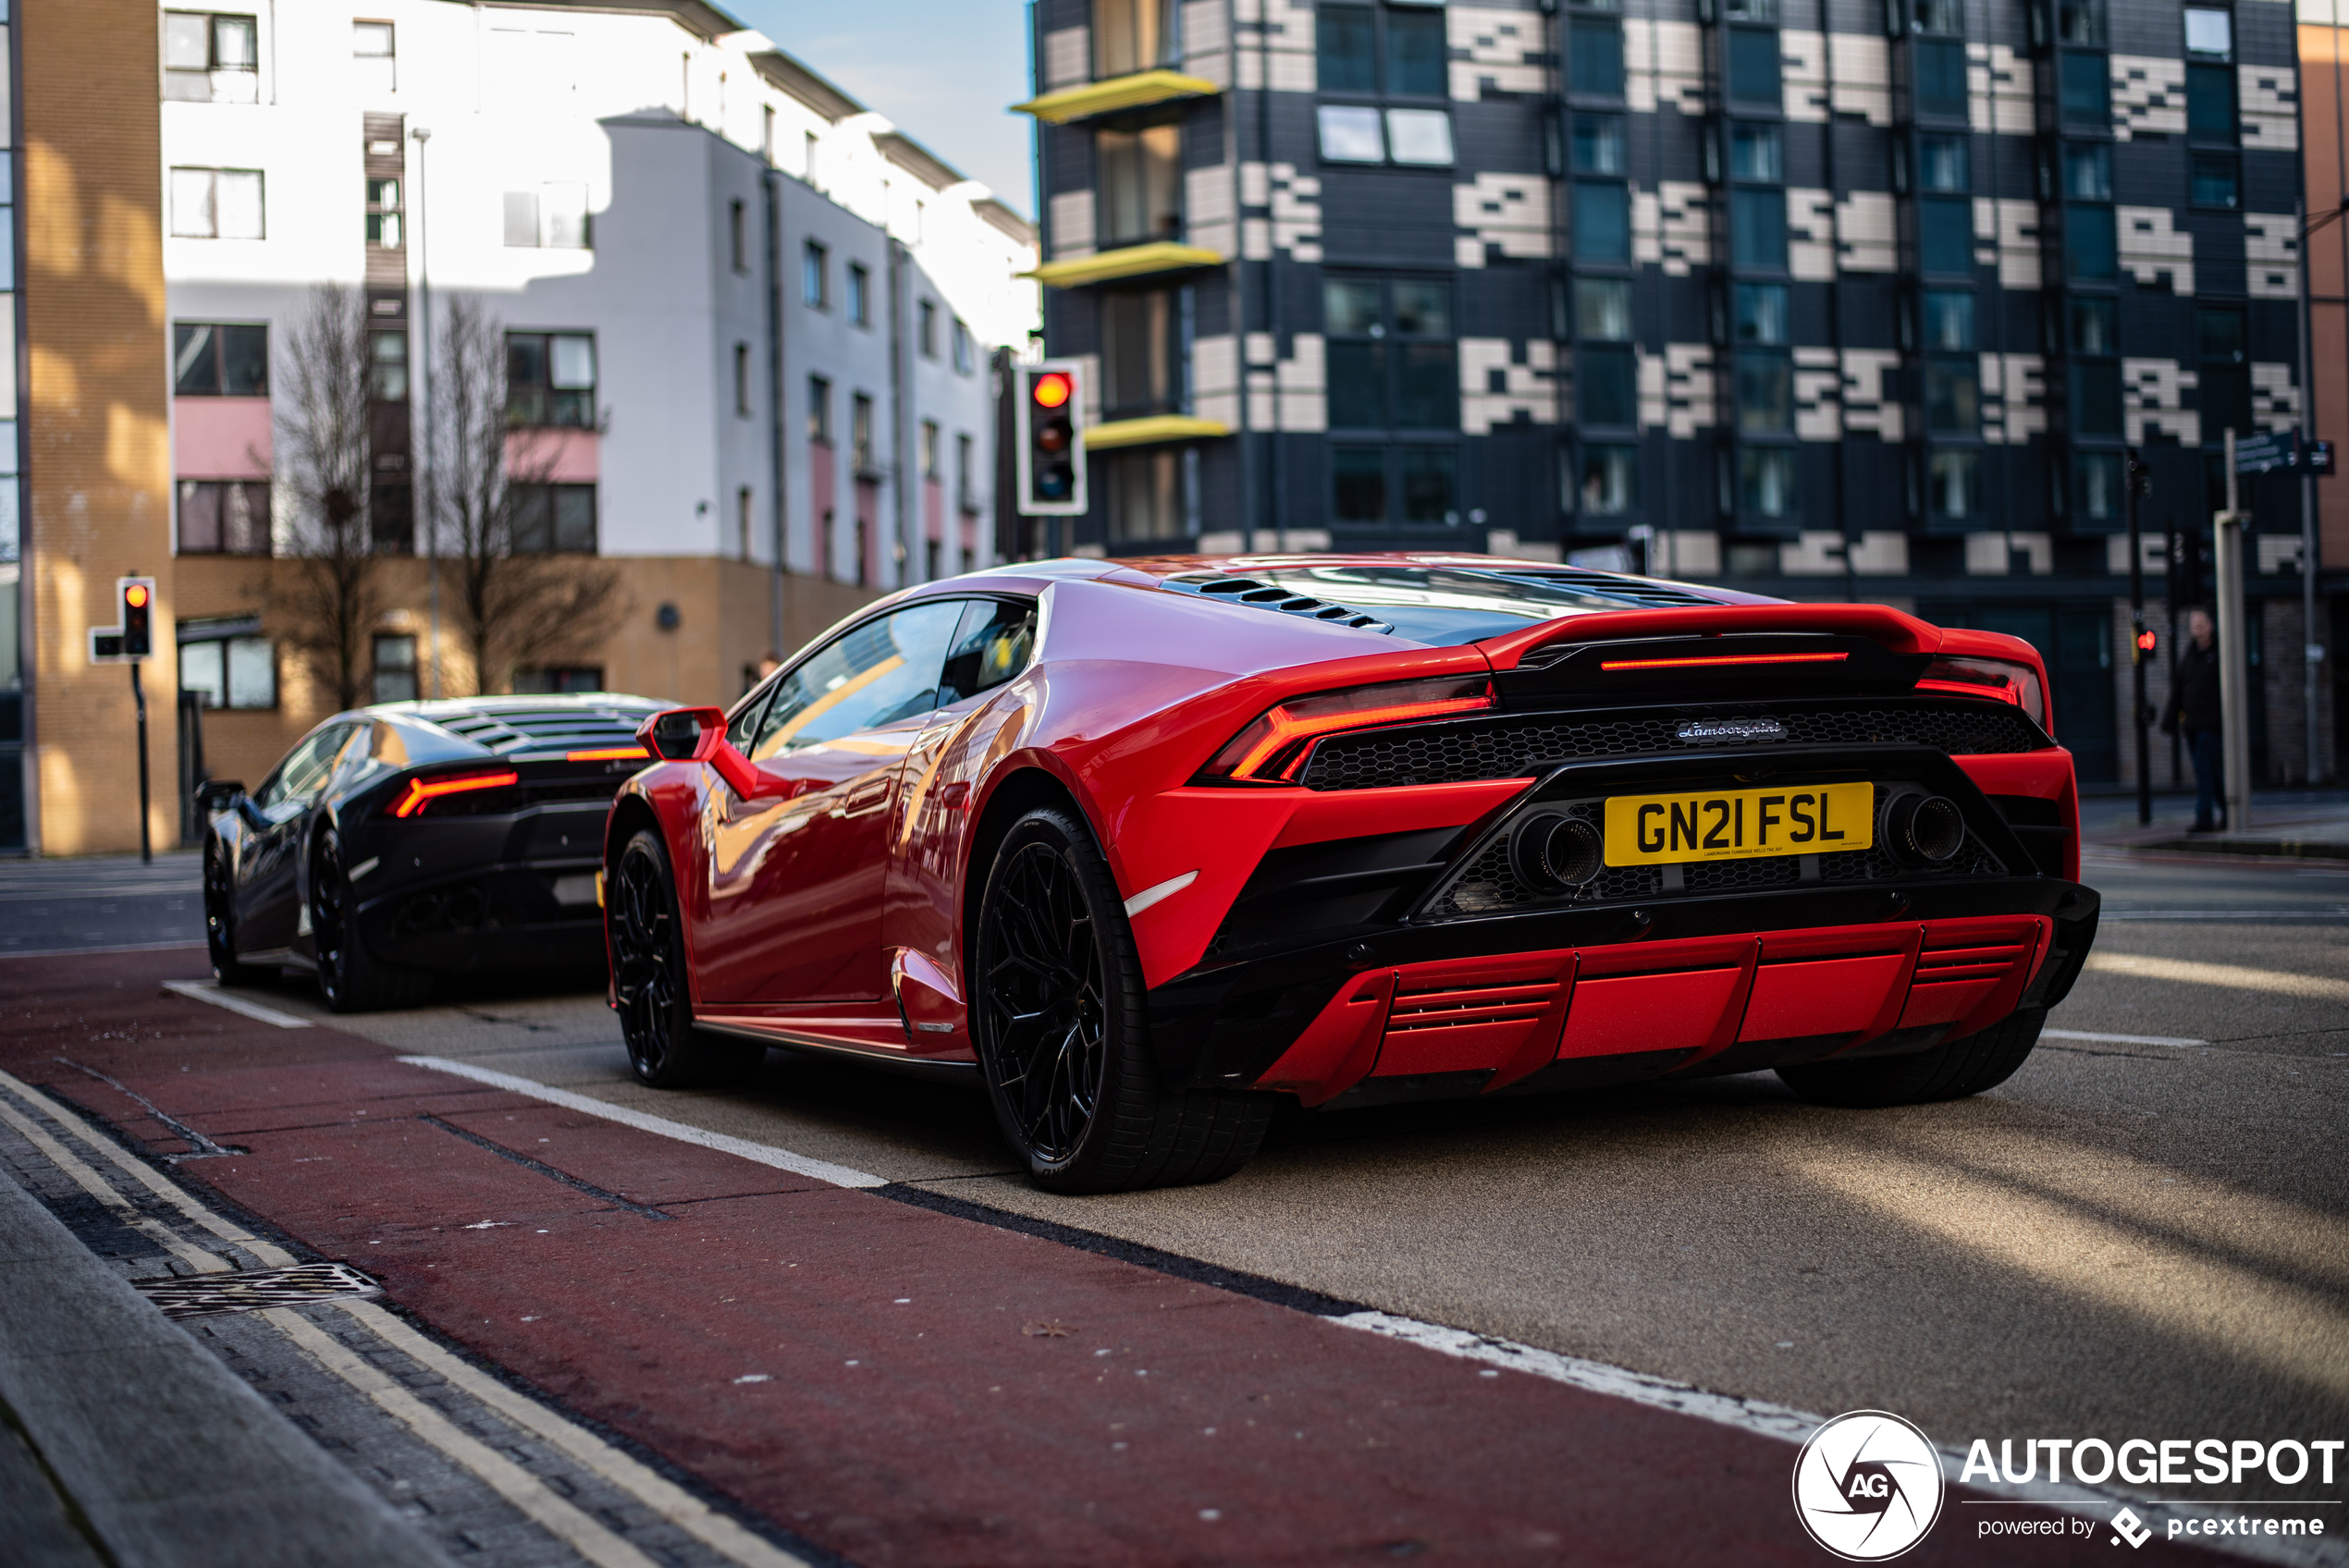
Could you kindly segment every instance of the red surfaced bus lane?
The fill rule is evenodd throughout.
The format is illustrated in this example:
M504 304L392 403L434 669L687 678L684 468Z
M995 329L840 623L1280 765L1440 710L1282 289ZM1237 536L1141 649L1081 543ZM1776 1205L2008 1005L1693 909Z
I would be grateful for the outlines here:
M814 1543L865 1564L1284 1564L1408 1556L1484 1562L1818 1562L1789 1501L1794 1447L1777 1439L1356 1331L1311 1314L1031 1234L825 1182L395 1060L390 1050L325 1028L282 1029L160 992L159 981L197 974L196 955L143 953L0 965L1 1067L52 1096L72 1101L160 1155L188 1146L155 1112L234 1150L176 1170L325 1257L356 1264L429 1327ZM1910 1562L2011 1561L2018 1546L1978 1541L1958 1492ZM2102 1533L2029 1542L2031 1563L2109 1560Z

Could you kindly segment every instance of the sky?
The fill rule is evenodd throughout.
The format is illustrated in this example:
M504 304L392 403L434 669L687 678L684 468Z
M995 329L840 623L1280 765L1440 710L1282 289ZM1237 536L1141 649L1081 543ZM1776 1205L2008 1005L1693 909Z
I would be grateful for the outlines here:
M755 30L894 124L952 166L990 187L1007 203L1031 218L1035 215L1030 126L1028 117L1006 113L1006 106L1028 97L1025 4L1020 0L716 0L720 9Z

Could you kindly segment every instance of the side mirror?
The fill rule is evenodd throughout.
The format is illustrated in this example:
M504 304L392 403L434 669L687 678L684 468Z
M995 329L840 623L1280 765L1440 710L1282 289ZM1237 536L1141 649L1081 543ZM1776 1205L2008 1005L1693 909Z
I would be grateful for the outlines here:
M724 710L714 707L671 709L655 716L637 730L637 740L654 755L665 761L707 763L737 795L746 800L790 793L790 786L765 774L727 740Z
M241 781L208 779L197 785L194 797L198 812L207 815L226 808L238 798L246 794L246 788Z
M707 761L714 746L723 741L725 721L723 710L714 707L670 709L655 716L638 729L636 739L654 756L671 762Z

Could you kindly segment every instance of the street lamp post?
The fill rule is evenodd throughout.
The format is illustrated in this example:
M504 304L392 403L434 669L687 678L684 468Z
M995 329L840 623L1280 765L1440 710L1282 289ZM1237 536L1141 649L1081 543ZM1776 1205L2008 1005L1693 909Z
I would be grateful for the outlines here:
M2126 448L2124 459L2124 499L2126 509L2131 613L2131 655L2133 684L2132 715L2134 746L2138 817L2141 827L2152 821L2151 772L2148 744L2146 686L2147 634L2146 621L2140 501L2150 491L2150 470L2134 446Z
M440 587L437 549L437 512L432 487L437 472L431 454L436 425L434 416L434 383L431 373L431 298L426 249L428 225L422 223L424 156L433 131L420 125L410 132L418 145L417 177L412 183L416 201L411 214L411 231L416 241L419 302L419 342L412 358L422 391L423 436L412 447L422 457L420 484L424 515L428 562L429 610L428 656L430 696L437 700L442 695L440 638Z

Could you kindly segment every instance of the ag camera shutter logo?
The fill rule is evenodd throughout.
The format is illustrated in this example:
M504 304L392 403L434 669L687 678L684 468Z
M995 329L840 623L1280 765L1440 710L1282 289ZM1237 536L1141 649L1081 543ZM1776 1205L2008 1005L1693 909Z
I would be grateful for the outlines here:
M1939 1455L1921 1429L1900 1416L1878 1411L1858 1411L1840 1415L1824 1423L1803 1446L1793 1471L1793 1499L1798 1519L1817 1545L1839 1558L1863 1562L1888 1560L1909 1550L1929 1532L1944 1506L1945 1485Z

